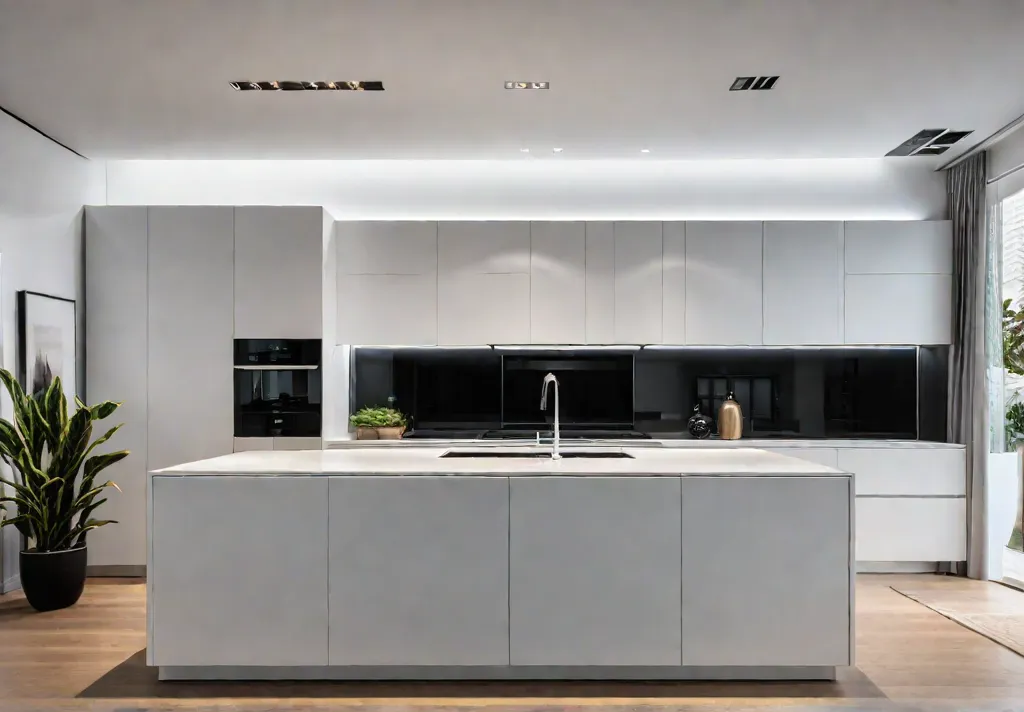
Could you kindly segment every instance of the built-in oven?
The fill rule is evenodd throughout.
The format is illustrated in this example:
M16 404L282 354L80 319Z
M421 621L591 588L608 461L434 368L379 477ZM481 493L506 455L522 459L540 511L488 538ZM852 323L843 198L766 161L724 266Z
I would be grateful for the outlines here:
M234 346L234 437L321 437L322 393L321 339L235 339Z

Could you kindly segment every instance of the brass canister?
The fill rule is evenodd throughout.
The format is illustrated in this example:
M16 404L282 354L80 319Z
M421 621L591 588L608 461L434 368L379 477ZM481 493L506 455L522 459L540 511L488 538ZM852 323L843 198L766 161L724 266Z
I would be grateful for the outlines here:
M720 438L728 440L736 439L740 439L742 435L743 425L743 415L740 405L734 399L733 393L730 392L725 400L719 408L718 417L718 429Z

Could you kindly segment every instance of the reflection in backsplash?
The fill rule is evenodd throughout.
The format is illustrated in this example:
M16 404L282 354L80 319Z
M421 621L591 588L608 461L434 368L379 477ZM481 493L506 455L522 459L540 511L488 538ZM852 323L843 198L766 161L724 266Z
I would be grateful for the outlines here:
M352 408L386 404L390 399L411 418L412 429L454 431L469 436L475 431L518 427L543 428L553 414L533 411L542 374L531 366L557 371L562 382L561 421L569 427L622 428L663 436L686 437L686 423L695 405L712 418L728 393L733 393L744 413L744 437L869 438L945 440L948 347L877 347L798 349L744 347L623 350L617 354L585 349L546 353L482 349L353 349Z

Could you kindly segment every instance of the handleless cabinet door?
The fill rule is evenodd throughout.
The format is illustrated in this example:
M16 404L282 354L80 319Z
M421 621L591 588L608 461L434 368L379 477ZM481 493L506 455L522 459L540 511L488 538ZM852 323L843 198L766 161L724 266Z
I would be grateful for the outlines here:
M585 224L581 222L531 222L530 280L531 296L531 344L586 344L586 247Z
M89 533L89 563L93 565L144 565L146 559L145 540L140 534L146 529L147 433L147 328L147 207L86 207L85 244L85 313L86 391L83 395L88 403L97 403L105 400L124 401L114 417L125 425L108 444L111 450L129 449L132 455L104 471L103 476L117 482L122 492L111 492L101 511L103 517L120 521L119 526L103 527Z
M615 342L623 344L654 344L662 342L662 312L663 308L662 267L663 249L662 222L615 222L614 227L615 283Z
M843 222L764 222L763 289L764 343L772 345L832 345L844 343L843 316L844 307Z
M852 484L847 477L781 477L763 475L747 477L686 477L682 482L682 617L683 665L746 666L838 666L851 664L851 532Z
M762 343L763 316L762 281L762 222L686 222L686 290L685 343L699 345L757 345Z
M512 665L680 665L680 479L676 477L589 477L516 477L510 479L509 603L510 659Z
M615 344L615 256L613 222L586 222L586 236L585 272L586 276L586 344Z
M234 241L234 338L278 338L309 339L322 338L323 260L323 209L318 207L252 206L235 208Z
M152 470L233 452L233 348L232 337L233 309L233 207L154 207L149 209L148 394L148 468Z
M338 274L363 275L420 275L437 273L438 247L437 238L438 224L432 221L338 221L336 225L335 235L337 243Z
M508 479L496 477L415 477L330 477L330 665L508 665Z
M152 481L152 558L149 574L151 580L152 664L171 666L209 665L272 666L328 665L328 478L305 476L222 476L153 476Z
M663 227L663 251L662 270L663 292L663 307L662 344L686 344L687 299L688 295L686 261L686 248L688 233L688 224L684 222L664 222Z
M335 236L337 247L337 343L361 345L437 345L437 299L438 223L430 221L356 221L336 223Z

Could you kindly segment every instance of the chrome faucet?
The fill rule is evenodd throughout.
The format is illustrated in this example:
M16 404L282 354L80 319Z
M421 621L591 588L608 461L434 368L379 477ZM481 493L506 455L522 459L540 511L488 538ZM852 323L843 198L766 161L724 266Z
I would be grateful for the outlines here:
M547 407L547 397L549 385L554 384L554 413L552 459L562 459L559 452L560 438L559 411L559 385L556 376L552 373L548 373L544 378L542 385L542 392L540 408L543 412Z

